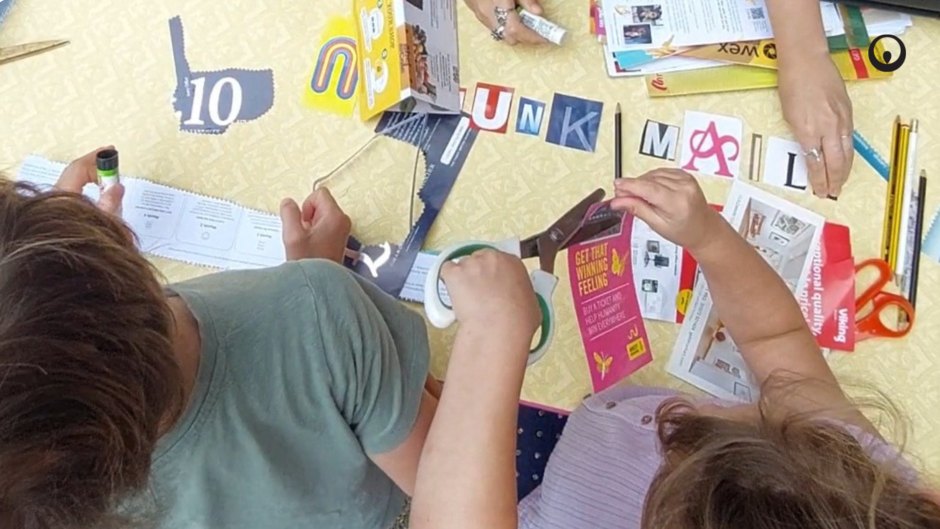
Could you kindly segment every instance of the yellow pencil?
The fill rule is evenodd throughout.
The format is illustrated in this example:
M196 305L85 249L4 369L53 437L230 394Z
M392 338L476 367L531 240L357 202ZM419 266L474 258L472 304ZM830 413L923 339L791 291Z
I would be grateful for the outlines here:
M904 124L901 128L900 136L899 157L897 165L897 174L895 180L894 190L892 191L893 199L892 208L893 210L890 233L890 246L888 260L889 266L893 273L897 263L899 244L901 235L900 230L902 215L907 214L902 211L904 183L907 171L907 162L910 140L910 125Z
M897 164L899 157L898 149L900 145L900 131L901 123L900 116L897 116L892 127L891 157L889 167L890 171L884 213L884 218L881 245L881 255L883 260L888 261L890 253L891 242L890 238L891 234L891 225L893 217L895 197L897 172Z

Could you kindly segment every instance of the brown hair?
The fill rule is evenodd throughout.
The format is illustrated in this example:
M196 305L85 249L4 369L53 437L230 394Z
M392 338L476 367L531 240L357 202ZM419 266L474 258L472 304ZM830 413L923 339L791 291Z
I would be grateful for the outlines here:
M903 476L899 461L894 457L875 459L855 437L839 424L815 414L781 414L774 412L768 398L762 398L755 412L749 418L717 416L700 413L689 402L679 399L667 400L658 411L658 426L664 461L647 495L642 527L648 529L894 529L940 528L940 506L909 476ZM891 415L892 409L885 404L878 410Z
M28 184L10 182L0 177L0 527L25 529L115 527L129 521L115 514L125 497L144 489L161 425L178 417L182 406L182 386L172 347L173 319L151 265L135 249L125 225L76 194L57 191L41 192Z

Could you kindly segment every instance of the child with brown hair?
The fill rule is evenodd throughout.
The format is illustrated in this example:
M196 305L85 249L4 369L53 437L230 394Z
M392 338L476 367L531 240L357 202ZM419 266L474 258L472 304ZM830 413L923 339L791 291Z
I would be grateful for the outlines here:
M539 325L539 310L522 263L509 255L483 251L441 270L460 325L439 407L422 455L412 512L412 529L875 529L940 529L940 507L935 496L843 392L822 355L789 288L749 244L707 203L694 177L680 170L660 169L634 179L618 180L612 207L636 215L664 237L688 249L698 261L716 307L754 375L763 383L761 404L753 406L690 397L664 388L618 387L587 398L571 416L541 478L541 486L516 505L515 455L517 406L532 334Z
M270 269L218 273L162 288L153 268L135 247L133 235L112 213L121 204L122 186L110 187L96 206L77 193L96 178L93 152L66 168L54 192L41 192L27 185L0 179L0 527L16 529L119 527L143 520L167 528L386 528L402 526L401 515L414 485L418 459L437 401L425 388L430 358L423 319L339 265L352 224L326 190L314 191L301 206L287 199L280 208L289 263Z

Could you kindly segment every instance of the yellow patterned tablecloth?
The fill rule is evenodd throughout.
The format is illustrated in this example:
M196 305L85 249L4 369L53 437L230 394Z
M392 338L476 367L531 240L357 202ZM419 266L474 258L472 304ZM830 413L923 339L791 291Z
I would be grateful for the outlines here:
M155 1L78 0L51 2L19 0L0 32L0 46L46 39L68 38L70 46L0 68L0 168L11 172L30 152L65 161L103 144L114 143L122 152L122 172L274 212L283 196L305 196L312 181L358 149L372 134L373 126L305 110L300 103L317 40L329 14L348 9L348 0ZM605 102L597 153L591 154L558 147L529 136L481 134L427 244L433 248L469 237L492 238L538 231L596 186L610 189L613 103L625 105L626 170L632 175L656 166L657 160L636 155L645 119L680 125L687 109L742 117L746 133L788 136L774 90L649 100L640 79L614 80L606 77L598 44L587 34L586 1L546 0L550 19L570 29L571 38L563 48L512 49L494 42L462 5L460 11L462 86L471 87L479 81L515 87L518 95L548 102L556 91ZM873 384L886 392L912 417L913 433L908 446L926 468L940 473L940 421L935 411L940 405L940 264L923 261L917 328L905 341L868 341L852 355L835 355L832 362L842 379ZM889 151L890 124L895 114L921 118L919 161L931 174L927 214L936 211L940 197L940 104L937 100L940 66L934 54L940 43L940 22L918 18L907 35L908 61L891 81L851 84L857 127L883 155ZM273 69L276 87L274 108L262 118L217 136L180 133L170 100L176 84L167 21L179 14L185 23L187 56L193 69L212 70L223 68ZM355 233L368 243L402 239L408 228L408 208L414 152L412 147L383 137L332 181L330 186L356 223ZM556 296L562 322L552 351L528 373L524 397L572 409L591 388L565 279ZM852 228L855 255L863 259L877 254L886 184L858 157L852 179L838 203L797 196L795 201ZM676 325L647 323L656 362L630 379L634 383L681 386L663 370L678 329ZM434 372L442 376L452 333L433 331ZM158 259L169 281L205 274L207 270ZM710 201L723 202L729 183L716 180L702 180ZM567 278L566 264L559 259L559 276Z

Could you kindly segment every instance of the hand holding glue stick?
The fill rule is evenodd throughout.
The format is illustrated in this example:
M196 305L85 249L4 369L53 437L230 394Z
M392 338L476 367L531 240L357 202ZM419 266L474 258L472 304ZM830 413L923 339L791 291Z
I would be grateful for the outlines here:
M120 216L124 189L118 180L111 181L109 185L102 181L97 169L97 159L99 154L110 150L116 154L112 145L91 152L75 160L65 168L54 186L59 190L81 194L87 185L95 185L101 190L97 205L103 211ZM113 177L117 178L117 172Z
M522 21L525 26L531 29L550 42L560 46L563 42L567 32L565 28L557 25L542 17L530 12L520 6L516 9Z
M120 183L119 168L119 157L118 153L115 149L111 148L98 151L96 155L96 168L99 184L105 190L119 183Z
M463 0L481 23L487 28L494 39L510 45L521 44L540 44L548 41L560 44L564 38L565 30L552 23L541 16L543 12L539 0Z

